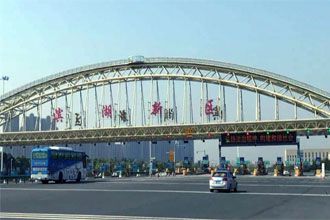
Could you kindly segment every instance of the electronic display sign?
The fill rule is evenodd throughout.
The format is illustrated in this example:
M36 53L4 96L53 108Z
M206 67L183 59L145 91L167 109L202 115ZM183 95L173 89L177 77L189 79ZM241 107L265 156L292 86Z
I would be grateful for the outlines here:
M296 132L288 132L284 131L286 132L271 132L249 133L233 133L221 134L221 145L224 146L250 146L271 145L296 145L297 143L297 136Z

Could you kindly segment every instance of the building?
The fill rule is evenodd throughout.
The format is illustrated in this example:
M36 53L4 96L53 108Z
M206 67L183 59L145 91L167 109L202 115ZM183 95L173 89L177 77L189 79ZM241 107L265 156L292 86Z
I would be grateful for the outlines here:
M300 150L301 157L302 161L306 161L310 163L311 165L316 159L316 157L320 157L322 161L323 160L326 159L330 160L330 148L328 149L320 149L315 148L311 149L306 149ZM284 152L285 158L285 160L289 162L290 164L294 164L297 158L297 150L295 149L285 149L285 154Z
M119 160L124 159L132 159L149 161L150 157L150 141L140 141L142 142L110 143L80 144L68 145L74 149L86 152L90 159L100 158L101 159L115 159ZM155 157L157 161L169 161L169 152L175 150L175 161L183 161L184 157L188 157L188 160L194 161L194 141L162 141L152 142L151 149L151 157ZM38 117L32 113L25 118L25 127L21 124L18 116L12 119L5 129L6 132L13 131L24 131L22 130L30 131L39 130L39 126L41 126L41 130L54 130L56 126L52 122L51 117L41 118L40 125L39 122ZM16 157L21 156L30 157L33 146L14 146L12 147L6 147L4 151Z
M38 118L32 113L29 116L25 117L25 128L24 128L22 123L20 126L20 117L16 117L10 120L10 122L4 129L5 132L14 132L26 130L26 131L30 131L39 130ZM8 153L16 157L24 156L29 158L31 155L32 148L36 146L14 146L12 147L5 147L4 150L5 153ZM51 128L55 128L51 121L51 117L47 116L46 118L41 118L41 130L50 130Z
M123 159L140 160L149 161L150 157L150 141L142 141L140 142L131 142L121 143L123 142L109 143L83 144L81 145L69 145L69 147L72 147L77 150L81 150L86 152L90 159L96 159L94 158L105 159L115 159L119 160ZM151 157L153 157L158 161L169 161L169 152L174 150L174 144L175 146L175 161L183 161L185 157L192 161L194 160L194 141L176 141L158 141L156 142L152 142L151 147Z

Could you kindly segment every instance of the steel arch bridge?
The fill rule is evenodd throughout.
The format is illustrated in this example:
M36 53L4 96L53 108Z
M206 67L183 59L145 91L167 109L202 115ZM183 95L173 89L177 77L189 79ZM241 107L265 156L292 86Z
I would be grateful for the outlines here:
M219 138L222 133L231 133L275 131L295 131L299 135L327 135L330 124L330 93L281 75L253 68L215 61L183 58L147 58L138 56L127 59L102 63L76 68L46 77L7 93L0 97L0 125L3 131L0 135L0 146L53 144L88 143L123 141L197 139ZM252 117L246 120L245 108L253 109ZM14 131L13 126L15 121L19 128ZM49 123L45 125L45 116ZM251 97L245 99L247 93Z

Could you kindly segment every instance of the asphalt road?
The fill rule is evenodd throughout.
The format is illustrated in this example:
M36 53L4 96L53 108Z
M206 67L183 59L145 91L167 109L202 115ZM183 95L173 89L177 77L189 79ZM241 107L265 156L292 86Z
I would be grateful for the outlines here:
M188 218L211 219L329 219L330 213L330 178L322 179L311 177L278 177L266 176L262 177L244 176L238 176L238 193L210 193L208 187L208 176L177 176L175 177L162 177L110 178L86 181L81 183L49 184L45 185L38 183L0 184L1 210L0 217L4 219L11 218L34 219L165 219Z

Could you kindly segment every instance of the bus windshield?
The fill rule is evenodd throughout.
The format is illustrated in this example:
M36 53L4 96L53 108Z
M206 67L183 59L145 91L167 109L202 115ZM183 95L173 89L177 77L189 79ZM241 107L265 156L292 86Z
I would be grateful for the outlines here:
M43 151L35 151L37 152L33 152L32 155L32 159L47 159L48 155L47 156L47 152Z

